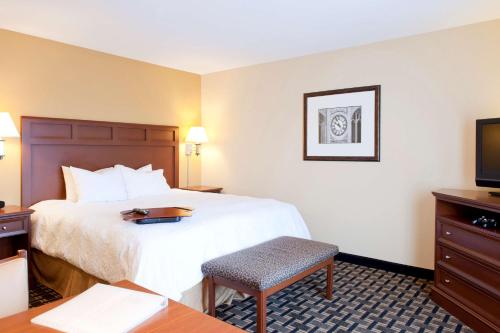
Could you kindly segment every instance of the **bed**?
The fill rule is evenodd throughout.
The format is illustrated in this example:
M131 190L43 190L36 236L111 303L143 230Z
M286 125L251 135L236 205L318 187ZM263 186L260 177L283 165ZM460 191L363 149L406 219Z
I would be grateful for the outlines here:
M211 259L281 236L311 237L296 207L275 200L178 190L179 138L177 127L76 120L22 117L22 204L33 208L35 212L32 217L32 260L34 274L38 280L66 296L78 293L98 281L112 283L123 279L127 279L199 310L203 309L203 290L201 264ZM149 163L156 169L164 169L167 180L172 189L166 194L108 203L76 203L65 200L64 183L60 166L70 165L93 170L120 164L136 168ZM189 206L194 208L193 216L173 224L138 225L120 220L120 211L136 207L160 207L164 206ZM218 303L230 300L234 293L220 289Z

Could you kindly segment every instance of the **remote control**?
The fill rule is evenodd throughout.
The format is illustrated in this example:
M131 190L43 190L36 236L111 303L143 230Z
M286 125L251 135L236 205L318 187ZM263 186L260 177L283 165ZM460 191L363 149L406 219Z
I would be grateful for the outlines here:
M138 208L134 208L133 211L135 213L142 215L147 215L149 214L149 210L147 209Z
M493 218L489 219L484 216L481 216L481 217L474 220L472 222L473 225L476 225L486 229L495 228L497 227L497 221L494 219Z
M128 215L134 213L136 213L142 215L147 215L149 214L149 210L148 209L134 208L135 209L120 212L121 215Z

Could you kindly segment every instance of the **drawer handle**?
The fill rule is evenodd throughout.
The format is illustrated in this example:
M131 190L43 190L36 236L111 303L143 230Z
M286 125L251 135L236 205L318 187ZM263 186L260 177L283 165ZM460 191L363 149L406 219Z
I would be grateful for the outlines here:
M452 258L448 255L445 255L445 259L448 260Z
M444 281L447 285L448 284L451 282L449 279L445 279Z
M453 234L449 231L446 231L445 234L449 236L449 235Z
M7 227L6 226L2 226L2 230L5 231L7 230Z

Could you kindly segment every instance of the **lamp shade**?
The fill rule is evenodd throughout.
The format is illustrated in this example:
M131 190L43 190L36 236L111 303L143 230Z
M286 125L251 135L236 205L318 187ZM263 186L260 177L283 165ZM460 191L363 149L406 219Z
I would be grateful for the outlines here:
M11 117L10 117L9 113L5 112L0 112L0 138L11 137L19 137L19 133L13 122Z
M189 143L199 144L208 142L208 140L205 129L202 127L191 127L188 134L187 139L186 137L186 142Z

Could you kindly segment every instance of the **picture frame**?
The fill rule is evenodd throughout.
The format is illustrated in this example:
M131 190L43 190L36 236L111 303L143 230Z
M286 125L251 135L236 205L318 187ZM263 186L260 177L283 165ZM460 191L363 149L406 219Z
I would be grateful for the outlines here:
M332 90L308 93L304 94L304 105L303 160L330 161L365 161L380 162L380 103L381 85L367 86Z

